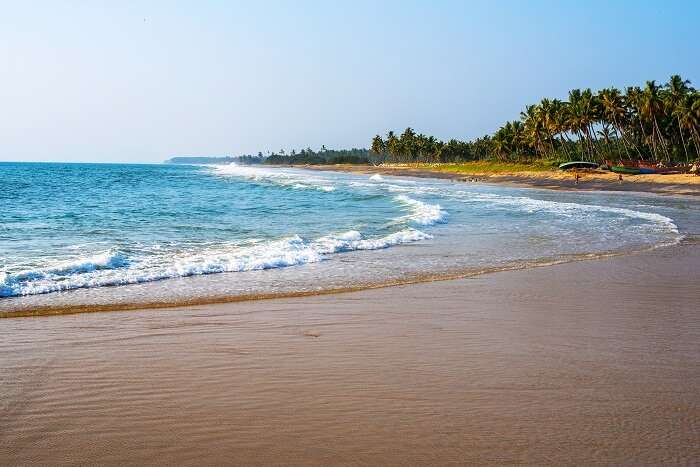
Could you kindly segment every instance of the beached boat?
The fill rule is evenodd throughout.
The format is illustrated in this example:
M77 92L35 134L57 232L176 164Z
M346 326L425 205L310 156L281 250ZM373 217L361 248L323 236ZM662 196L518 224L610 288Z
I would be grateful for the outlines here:
M605 164L609 167L616 167L614 166L621 167L634 168L638 168L639 166L640 161L636 160L619 160L617 161L605 160Z
M613 166L612 165L611 170L616 173L623 174L636 175L641 173L641 169L635 167L619 166Z
M643 171L640 173L672 174L686 173L690 168L686 165L663 166L663 163L655 162L639 161L639 169L648 169L653 171L647 172Z
M581 169L585 168L588 169L594 169L598 168L599 164L593 162L583 161L573 161L560 164L559 167L560 170Z
M638 160L621 160L617 162L606 160L606 164L610 167L623 167L629 169L639 169L639 174L668 174L683 173L688 170L687 166L681 165L669 167L664 166L662 163L656 161ZM617 171L624 174L626 172Z
M638 174L675 174L687 172L687 166L664 167L660 162L637 160L626 160L613 163L610 160L605 162L609 164L612 171L617 173Z

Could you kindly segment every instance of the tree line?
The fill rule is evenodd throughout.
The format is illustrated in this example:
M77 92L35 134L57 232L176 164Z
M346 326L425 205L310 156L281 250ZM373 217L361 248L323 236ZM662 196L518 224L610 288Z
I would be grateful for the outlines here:
M391 162L400 163L423 162L457 162L488 159L491 154L492 143L491 138L487 136L470 141L464 141L452 139L445 143L431 136L416 133L410 126L402 134L397 136L392 130L388 132L385 139L378 135L373 138L370 149L370 157L374 163Z
M391 131L383 139L379 134L373 138L369 156L373 161L388 162L454 162L489 159L504 161L524 161L536 159L602 161L606 160L637 159L671 162L689 162L700 158L700 93L686 80L674 74L666 84L659 85L654 81L647 81L644 87L634 86L622 90L612 87L596 91L575 89L570 91L566 101L546 98L539 103L527 106L518 120L507 122L492 135L469 141L452 140L445 142L416 132L408 127L399 137Z
M319 151L315 151L310 148L303 149L298 152L294 149L288 153L283 149L278 152L273 152L264 159L264 164L283 165L303 165L307 164L312 165L343 164L366 164L370 163L370 153L369 149L357 148L336 150L327 148L324 145Z

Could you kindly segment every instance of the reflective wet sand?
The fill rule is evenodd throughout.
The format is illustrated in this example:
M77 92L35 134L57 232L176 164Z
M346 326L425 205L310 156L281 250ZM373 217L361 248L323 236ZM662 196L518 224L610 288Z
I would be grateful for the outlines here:
M332 295L181 308L0 320L0 465L688 465L700 460L700 247L685 245L635 255L491 274L473 278Z

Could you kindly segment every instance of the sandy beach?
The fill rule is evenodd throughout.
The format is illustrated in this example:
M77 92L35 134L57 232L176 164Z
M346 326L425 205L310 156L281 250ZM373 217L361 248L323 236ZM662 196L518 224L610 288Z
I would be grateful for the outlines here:
M670 174L624 175L622 182L615 173L603 171L578 171L580 177L577 183L574 172L552 171L519 171L494 173L479 171L446 171L438 166L432 167L428 164L393 164L376 166L344 164L346 165L306 165L302 168L323 171L343 171L357 173L449 179L457 182L506 184L513 186L560 190L611 191L642 192L670 195L700 196L700 177L692 174Z
M700 466L700 62L697 58L700 2L500 2L200 2L58 2L5 2L2 7L0 113L0 467L307 467Z
M490 274L474 278L330 295L167 309L8 319L0 321L0 465L681 465L689 465L700 459L700 367L700 324L696 290L700 279L700 246L686 244L613 258Z

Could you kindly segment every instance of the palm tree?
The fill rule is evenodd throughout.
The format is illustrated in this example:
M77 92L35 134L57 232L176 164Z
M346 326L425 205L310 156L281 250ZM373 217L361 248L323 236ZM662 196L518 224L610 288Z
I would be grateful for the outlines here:
M380 135L376 135L373 139L372 141L371 150L375 153L379 155L384 153L386 150L386 146L383 140Z
M501 127L494 135L492 139L493 148L497 158L501 159L505 159L506 154L508 154L508 145L507 140L505 134L505 127Z
M555 132L560 136L560 143L564 149L567 159L572 159L568 148L572 143L572 142L568 135L572 129L570 125L570 106L569 102L564 102L556 99L552 102L555 109L555 122L556 128Z
M400 137L401 148L408 162L412 162L415 161L417 155L418 149L416 145L416 135L415 131L411 127L407 127L404 131Z
M524 154L524 145L525 141L524 126L521 122L516 120L511 123L511 131L512 133L511 138L513 150L519 155Z
M579 117L582 130L588 141L591 149L591 154L596 154L595 133L593 129L594 124L600 119L599 105L593 93L589 87L581 93L580 104L580 110Z
M392 130L387 133L386 145L386 149L390 156L397 160L400 153L400 147L398 138L397 138Z
M631 113L631 119L639 125L640 132L639 136L640 142L647 145L647 149L651 146L654 158L656 158L656 149L654 144L650 145L649 142L653 137L653 132L651 137L647 135L644 123L645 123L643 107L643 93L642 89L636 86L626 88L625 100Z
M688 132L695 148L697 156L700 156L700 139L697 133L697 129L700 124L700 115L697 115L693 110L693 105L698 99L696 94L688 94L674 106L672 115L675 117L678 123L681 134L682 135L684 131ZM683 141L686 157L686 163L689 159L689 155Z
M579 143L591 160L593 157L592 141L590 135L590 124L592 119L589 107L589 103L587 103L583 93L578 89L574 89L569 92L569 101L568 126L576 135Z
M643 115L650 123L652 127L652 146L656 155L656 140L658 140L668 159L670 159L666 145L658 124L658 118L664 114L665 110L663 97L661 93L661 88L657 86L655 80L647 81L644 89L641 95L641 104L640 109Z
M689 122L692 129L692 133L694 136L694 140L696 148L696 153L699 159L700 157L700 93L696 92L689 96L690 100L691 98L690 109L691 109Z
M543 142L545 138L544 126L542 116L541 109L536 105L531 105L526 107L525 111L521 112L521 118L523 119L524 131L525 137L529 145L534 149L536 153L543 154Z
M665 102L667 109L670 109L671 116L675 117L681 141L687 162L689 161L689 157L684 135L683 127L680 120L680 114L676 110L683 102L688 94L692 90L689 80L684 80L678 75L672 75L669 81L665 87L666 89Z
M623 131L621 122L626 121L628 111L623 98L619 90L615 88L609 88L598 91L598 99L601 105L602 115L605 120L612 123L617 139L622 141L625 153L628 159L630 158L626 137ZM638 153L640 151L634 146Z
M624 93L613 87L594 92L589 89L574 89L569 92L568 101L544 98L538 104L528 105L520 115L520 120L506 122L492 137L487 136L468 142L453 139L446 143L407 128L400 137L389 131L384 140L378 135L373 139L371 149L373 153L381 153L396 161L454 161L494 157L501 159L556 156L559 152L572 159L574 152L579 152L582 158L592 160L599 159L603 154L607 157L631 157L634 153L641 159L652 157L656 159L677 160L684 154L687 162L694 153L700 158L700 93L691 87L690 82L674 74L667 83L661 86L649 80L643 88L636 86L626 88Z
M546 98L541 101L539 106L540 118L542 123L543 131L549 144L551 151L550 155L554 156L555 150L554 142L558 127L557 118L557 112L558 110L556 102Z

